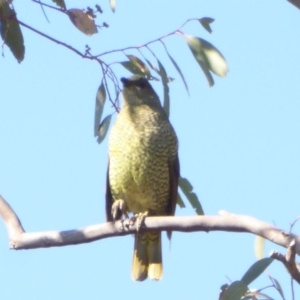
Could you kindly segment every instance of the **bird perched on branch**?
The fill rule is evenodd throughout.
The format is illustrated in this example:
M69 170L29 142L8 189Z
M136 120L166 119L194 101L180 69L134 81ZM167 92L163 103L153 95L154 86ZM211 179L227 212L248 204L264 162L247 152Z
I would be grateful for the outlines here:
M107 175L106 207L107 221L113 221L121 218L122 214L127 216L127 212L132 212L140 218L147 216L174 216L177 199L177 193L179 172L178 143L175 132L163 108L157 95L147 79L137 76L127 78L121 78L123 85L123 106L111 131L109 143L109 163ZM162 264L161 231L143 232L142 228L135 235L135 241L132 268L132 279L138 281L143 281L148 277L154 280L161 280L163 268Z

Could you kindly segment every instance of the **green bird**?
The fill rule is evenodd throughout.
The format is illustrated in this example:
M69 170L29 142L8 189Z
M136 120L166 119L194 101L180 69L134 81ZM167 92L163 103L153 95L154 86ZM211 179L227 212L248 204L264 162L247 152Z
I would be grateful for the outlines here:
M109 163L107 175L106 204L107 221L113 221L121 218L123 213L126 217L128 212L132 212L140 217L149 216L174 216L177 199L179 171L178 142L175 132L163 108L157 95L147 79L137 76L127 78L121 78L123 85L123 106L111 131L109 142ZM144 232L140 229L135 235L135 239L131 278L137 281L143 281L148 277L153 280L160 280L163 274L161 240L161 231ZM171 237L171 231L167 235Z

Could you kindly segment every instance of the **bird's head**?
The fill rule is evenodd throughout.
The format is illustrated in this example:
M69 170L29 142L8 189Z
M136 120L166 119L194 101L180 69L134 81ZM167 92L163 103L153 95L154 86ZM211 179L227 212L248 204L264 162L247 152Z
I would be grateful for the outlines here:
M156 93L147 79L143 77L139 76L134 76L127 78L121 78L121 82L123 83L123 97L125 104L132 105L132 106L137 105L143 105L143 104L151 106L157 106L157 105L161 106L160 101Z

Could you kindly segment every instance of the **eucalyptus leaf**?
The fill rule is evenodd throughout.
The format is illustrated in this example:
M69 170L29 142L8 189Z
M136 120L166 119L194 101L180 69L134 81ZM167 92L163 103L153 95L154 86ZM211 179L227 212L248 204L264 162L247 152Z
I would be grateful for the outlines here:
M212 77L209 71L211 71L217 75L221 77L227 76L228 69L227 64L222 54L211 44L205 40L200 38L185 35L186 40L190 49L196 60L200 66L208 80L210 87L214 84Z
M242 281L247 285L248 285L252 282L259 276L263 273L266 268L272 263L274 259L272 258L263 258L253 264L247 271L244 275L241 280Z
M256 257L258 258L256 259L262 259L264 256L265 244L265 240L264 238L260 236L256 236L255 239L254 249Z
M144 78L145 74L143 72L130 61L123 61L125 62L120 62L120 64L130 72L135 75L143 76Z
M149 60L145 59L149 66L158 74L159 74L159 71L156 66L152 64Z
M279 282L273 277L269 275L270 278L274 285L276 289L279 293L281 295L282 299L285 299L283 291L281 286Z
M169 79L169 77L168 77L164 67L159 60L157 60L159 68L159 74L161 77L163 86L164 94L164 98L163 107L168 117L169 117L170 111L170 104L169 89L168 85Z
M186 207L184 203L180 194L179 193L178 191L177 198L177 204L178 204L180 208L185 208Z
M198 215L204 215L204 212L200 202L197 196L193 191L192 193L193 188L190 182L185 178L180 177L179 180L179 186L182 191L192 206L195 210Z
M130 61L134 66L140 70L144 77L145 75L148 79L151 78L151 74L145 63L140 59L137 57L133 55L126 55Z
M16 13L13 9L11 9L9 5L5 0L0 3L0 31L2 39L11 51L19 63L24 60L25 50L24 41L21 29L19 24L17 20Z
M109 0L111 9L114 13L115 12L116 6L116 1L114 0Z
M181 70L176 62L166 49L167 54L173 64L175 68L179 74L183 82L189 96L189 91L187 83Z
M98 136L99 125L101 121L101 119L103 112L104 106L106 99L106 91L104 86L104 82L102 81L97 91L96 97L95 110L94 130L94 136Z
M107 116L106 116L101 123L99 127L98 133L98 137L97 142L100 144L105 138L107 134L111 120L112 115L111 114Z
M55 4L65 10L66 10L66 6L64 0L52 0Z
M66 12L74 26L79 30L85 34L89 36L90 36L98 32L98 31L93 18L82 10L74 8L75 9L70 9Z
M200 24L210 33L212 33L212 30L210 26L211 23L214 22L214 19L209 17L204 17L200 19L199 20Z
M252 291L247 293L245 298L241 299L243 300L247 300L247 299L251 300L256 299L271 300L275 300L274 299L267 295L263 293L258 292L260 291L256 291L254 292Z
M236 281L232 283L231 283L227 288L222 294L220 298L220 300L241 300L243 296L245 296L248 291L248 287L247 286L244 282L240 281Z

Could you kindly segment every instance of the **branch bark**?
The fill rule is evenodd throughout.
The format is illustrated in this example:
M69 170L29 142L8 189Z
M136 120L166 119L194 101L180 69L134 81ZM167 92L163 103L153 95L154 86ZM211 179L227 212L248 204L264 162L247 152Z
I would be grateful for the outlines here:
M277 252L276 251L272 252L270 256L275 259L281 261L288 271L293 279L299 284L300 284L300 264L299 264L295 261L296 251L296 243L293 239L288 247L286 255L282 255L281 253Z
M130 220L126 220L101 224L93 225L78 229L62 231L26 232L25 231L18 217L9 204L0 195L0 214L7 228L10 243L10 248L15 250L65 246L91 242L111 237L122 236L135 233L136 229L134 222ZM277 228L272 225L249 216L241 215L237 215L221 212L221 216L199 216L177 217L147 217L141 230L148 231L155 230L159 230L163 231L168 230L184 232L194 232L199 231L210 232L214 231L243 232L251 233L262 237L283 247L288 248L293 240L295 241L295 252L300 256L300 237Z

